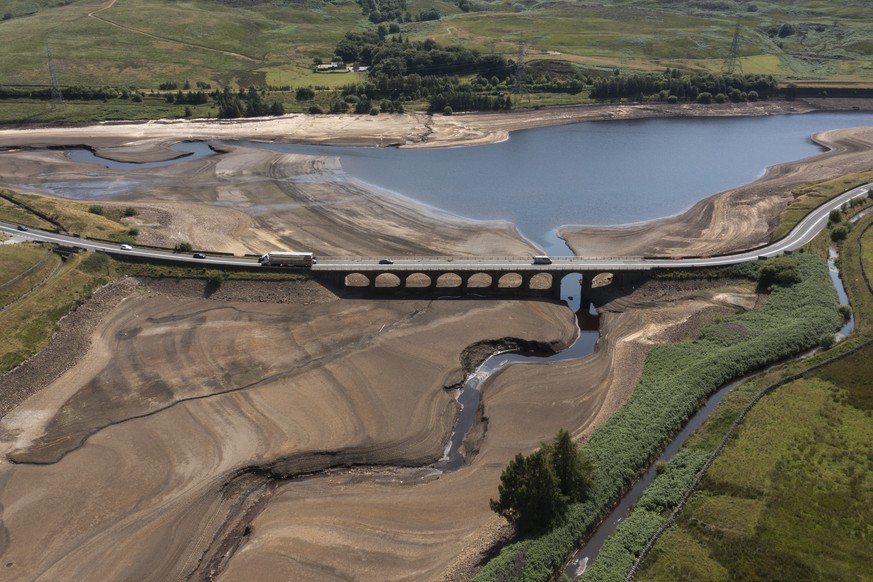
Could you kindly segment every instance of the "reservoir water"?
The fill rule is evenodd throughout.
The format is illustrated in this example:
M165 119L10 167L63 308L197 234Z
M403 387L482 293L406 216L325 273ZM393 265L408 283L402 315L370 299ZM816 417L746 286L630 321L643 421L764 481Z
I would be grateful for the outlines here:
M873 115L866 113L819 113L762 117L692 118L589 122L513 132L506 142L470 147L431 149L362 148L250 143L244 144L289 152L339 156L344 170L352 177L403 196L464 217L483 220L505 220L516 224L522 233L549 254L568 255L568 247L553 233L561 225L612 225L636 222L677 214L710 195L753 181L771 165L805 158L823 151L810 138L819 131L873 124Z

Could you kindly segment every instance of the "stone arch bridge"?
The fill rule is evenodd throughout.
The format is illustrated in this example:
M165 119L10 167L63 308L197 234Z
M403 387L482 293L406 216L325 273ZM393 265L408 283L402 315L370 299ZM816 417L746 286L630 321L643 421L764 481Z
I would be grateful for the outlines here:
M579 264L531 264L529 260L463 259L447 259L444 265L432 259L424 261L399 260L389 265L357 260L348 263L333 260L320 262L310 271L314 277L347 293L357 293L368 296L457 295L468 295L492 297L533 297L561 299L561 282L568 275L577 274L582 276L582 292L589 290L596 275L606 275L613 284L622 285L644 277L651 272L652 266L641 264L603 265L596 268Z

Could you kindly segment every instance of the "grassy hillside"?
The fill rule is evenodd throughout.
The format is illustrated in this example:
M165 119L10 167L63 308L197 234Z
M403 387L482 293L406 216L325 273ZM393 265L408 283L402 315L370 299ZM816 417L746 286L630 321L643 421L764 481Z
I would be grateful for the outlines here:
M536 3L531 1L465 0L458 2L407 0L407 12L414 18L422 9L436 7L442 16L439 20L401 23L402 32L413 39L431 37L442 43L462 44L515 58L518 40L526 44L526 61L563 60L587 66L661 71L666 66L702 71L719 71L729 51L738 15L741 19L740 51L744 72L773 74L787 80L869 83L873 80L873 32L869 28L865 1L798 0L790 3L769 1L629 0ZM330 58L337 43L347 31L374 28L353 0L236 2L213 0L166 1L161 0L10 0L0 23L5 48L0 57L0 77L4 84L47 84L46 45L51 46L60 84L116 85L155 89L163 81L241 85L298 85L310 82L313 57ZM467 12L457 6L464 1Z

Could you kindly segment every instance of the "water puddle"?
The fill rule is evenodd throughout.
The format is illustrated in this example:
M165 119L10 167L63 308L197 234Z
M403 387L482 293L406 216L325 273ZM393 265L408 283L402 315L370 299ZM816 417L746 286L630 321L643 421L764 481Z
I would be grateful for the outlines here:
M171 145L171 149L184 153L185 155L168 160L138 163L134 162L122 162L98 156L87 148L77 148L67 151L67 157L73 161L97 164L109 169L122 170L166 167L180 162L189 161L211 156L217 153L205 142L182 142Z

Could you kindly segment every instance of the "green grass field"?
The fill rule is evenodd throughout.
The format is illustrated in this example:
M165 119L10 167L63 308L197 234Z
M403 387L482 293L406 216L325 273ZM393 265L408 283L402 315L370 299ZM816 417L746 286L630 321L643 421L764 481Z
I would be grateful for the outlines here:
M789 580L864 580L873 578L869 549L873 536L873 457L870 446L873 430L873 345L863 349L777 389L759 402L718 457L673 526L657 542L637 580L727 580L748 579ZM841 273L855 314L856 335L829 352L844 352L867 339L873 315L873 296L863 279L861 265L873 274L873 229L866 229L873 221L873 214L858 221L840 248ZM782 377L796 373L829 356L826 351L803 362L791 363L743 385L727 395L703 426L688 441L684 448L713 450L735 418L759 390Z
M683 511L680 521L658 544L639 580L704 579L708 580L783 579L861 580L873 577L873 566L869 560L873 514L873 460L869 447L873 433L870 412L873 370L870 348L850 361L829 366L812 378L796 381L767 396L747 417L742 428L709 470L703 484ZM843 372L853 368L857 373L848 379ZM864 395L853 399L852 394Z
M74 257L62 265L59 255L51 254L45 263L9 288L0 296L3 306L0 316L0 327L5 331L0 336L0 375L7 372L43 348L48 343L57 321L80 301L87 297L102 278L84 272L78 268L80 257ZM6 268L11 261L18 263L26 258L29 266L37 266L47 252L48 248L35 248L30 245L11 245L0 247L0 271L3 282L11 281Z
M122 222L123 209L119 207L94 205L57 198L18 193L8 190L0 190L6 196L24 206L18 206L3 198L0 204L0 219L51 230L55 227L27 209L33 209L45 216L51 217L68 232L86 237L114 240L121 242L132 242L133 237L128 234L129 227ZM99 209L102 214L91 212L92 206Z
M690 71L720 71L730 50L738 16L741 22L739 51L743 73L771 74L784 81L826 85L834 83L873 87L873 35L861 1L823 2L809 0L756 2L752 12L749 3L727 0L722 2L634 0L538 3L506 0L473 1L471 10L463 13L454 2L410 0L407 7L413 17L425 8L436 7L442 14L441 20L401 23L402 33L413 40L431 38L445 44L459 44L516 59L519 42L524 42L526 61L558 60L595 70L657 71L671 66ZM164 82L210 83L211 88L261 86L336 86L360 79L360 75L317 75L312 72L313 57L328 60L345 32L375 28L352 0L242 3L201 0L178 2L159 0L9 0L0 24L5 49L0 55L0 77L4 85L49 85L46 47L50 48L60 85L111 86L149 92ZM69 104L61 113L42 103L0 104L0 119L19 122L166 117L182 117L184 108L111 101L106 104ZM208 117L208 108L198 108L194 116ZM779 36L786 25L792 33Z

